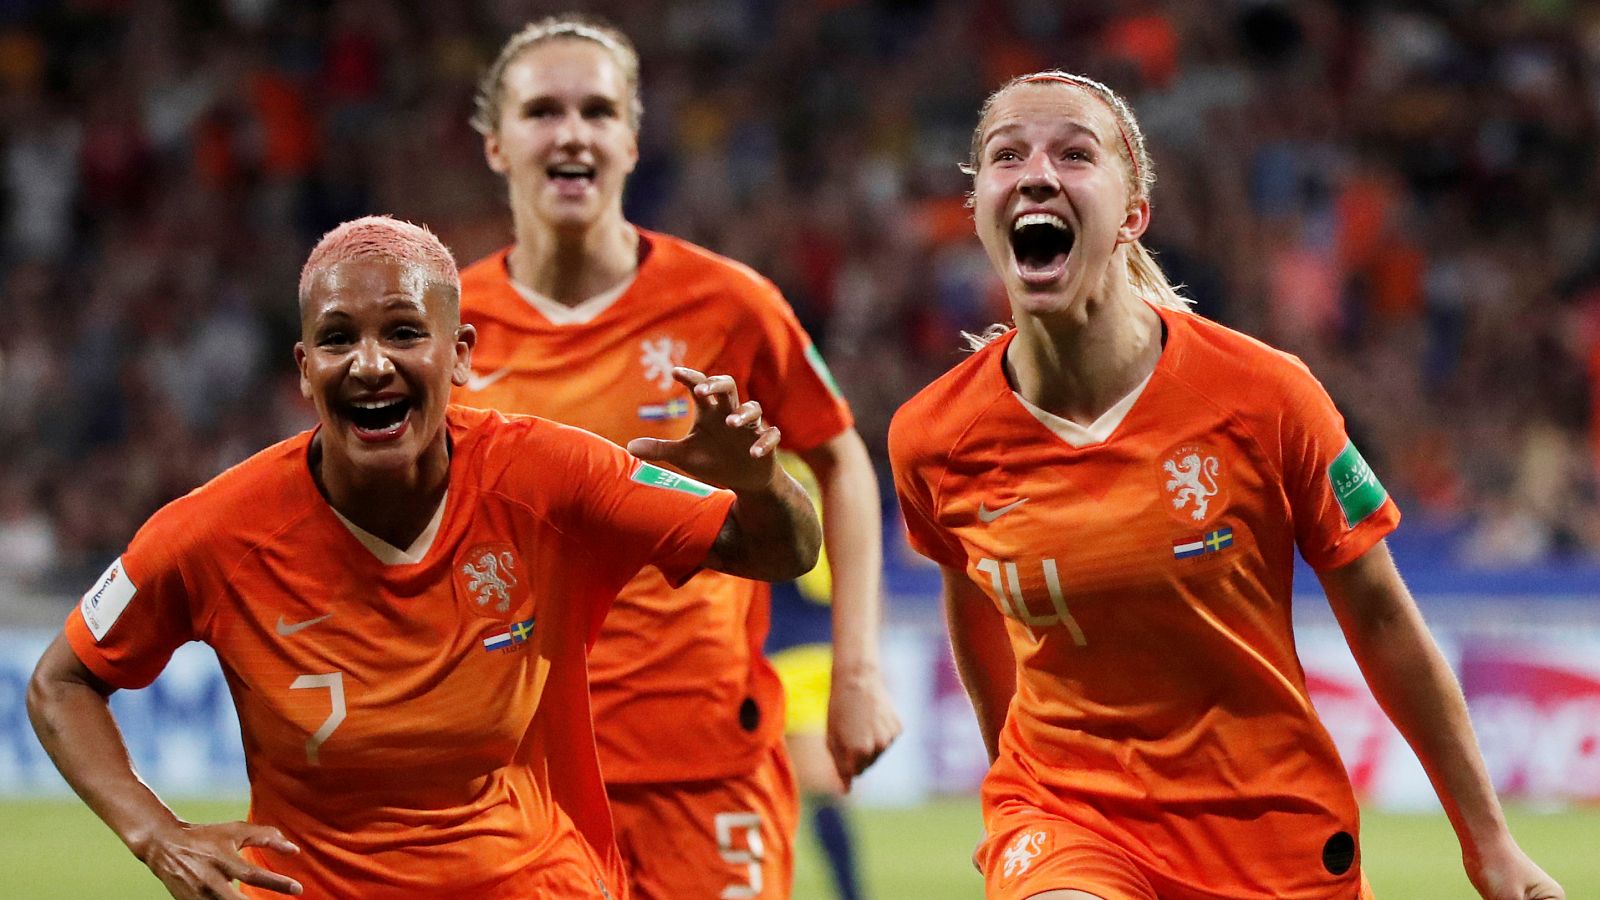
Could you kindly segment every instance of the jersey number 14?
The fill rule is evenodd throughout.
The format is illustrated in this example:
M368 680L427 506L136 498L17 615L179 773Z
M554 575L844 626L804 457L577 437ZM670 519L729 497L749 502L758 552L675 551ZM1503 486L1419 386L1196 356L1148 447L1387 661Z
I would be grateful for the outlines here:
M1018 565L1015 561L983 558L977 564L975 569L989 575L997 599L1006 615L1021 622L1034 631L1056 625L1064 625L1077 646L1086 646L1086 639L1080 627L1068 609L1061 587L1056 560L1052 558L1044 558L1041 562L1050 608L1054 611L1036 615L1032 612L1020 584ZM1042 602L1036 601L1036 605L1043 606Z

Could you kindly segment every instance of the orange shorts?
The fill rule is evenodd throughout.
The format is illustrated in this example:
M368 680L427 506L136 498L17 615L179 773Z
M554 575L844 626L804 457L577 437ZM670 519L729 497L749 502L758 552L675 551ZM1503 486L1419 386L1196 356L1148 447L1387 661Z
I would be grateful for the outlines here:
M686 898L785 900L790 894L793 871L793 841L798 819L798 795L783 743L777 741L754 771L725 779L688 782L608 785L618 844L630 877L633 900L679 900Z
M1221 894L1197 894L1153 873L1149 873L1116 844L1076 823L1022 804L1008 804L989 819L992 830L977 849L973 860L985 878L985 897L989 900L1022 900L1050 890L1079 890L1106 900L1218 900ZM1375 900L1363 873L1355 896L1331 896L1327 900ZM1161 882L1159 893L1151 880Z
M409 900L420 897L449 897L453 900L544 900L548 898L574 898L578 900L628 900L627 885L622 883L590 845L569 823L563 822L570 833L553 842L548 852L541 854L536 861L491 884L474 888L452 888L446 893L414 887L338 882L305 885L305 900L334 900L338 898L373 898L377 900ZM237 888L244 897L280 900L286 895L238 883ZM259 865L263 860L251 860Z

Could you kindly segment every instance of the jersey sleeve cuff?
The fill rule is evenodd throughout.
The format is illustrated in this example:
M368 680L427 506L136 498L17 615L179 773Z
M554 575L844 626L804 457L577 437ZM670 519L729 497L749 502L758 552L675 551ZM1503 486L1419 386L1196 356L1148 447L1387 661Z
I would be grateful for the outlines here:
M1380 508L1348 532L1325 553L1314 559L1308 557L1307 562L1315 571L1322 572L1336 569L1355 561L1397 528L1401 518L1401 513L1391 497L1386 499Z
M705 561L735 501L735 496L731 491L719 490L696 507L696 514L687 524L681 550L670 559L657 562L657 568L672 588L679 588L702 569Z

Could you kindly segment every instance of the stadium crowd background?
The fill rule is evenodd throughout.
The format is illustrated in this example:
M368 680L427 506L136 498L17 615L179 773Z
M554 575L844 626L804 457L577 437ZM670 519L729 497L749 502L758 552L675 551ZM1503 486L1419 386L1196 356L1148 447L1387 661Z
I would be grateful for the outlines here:
M75 597L154 509L250 453L311 423L287 352L297 327L292 296L300 260L324 230L355 215L385 211L432 226L465 264L510 239L509 212L467 119L475 77L504 37L532 17L572 7L605 14L636 39L643 62L646 113L628 217L720 250L776 280L826 354L881 465L888 419L900 402L959 358L959 335L1004 317L1004 299L972 233L959 171L983 96L1011 74L1053 66L1091 74L1129 95L1151 140L1159 179L1149 242L1203 313L1303 355L1348 415L1354 436L1416 527L1451 535L1476 565L1600 558L1600 10L1567 1L1375 3L828 0L544 3L391 3L380 0L8 0L0 9L0 577L6 592Z

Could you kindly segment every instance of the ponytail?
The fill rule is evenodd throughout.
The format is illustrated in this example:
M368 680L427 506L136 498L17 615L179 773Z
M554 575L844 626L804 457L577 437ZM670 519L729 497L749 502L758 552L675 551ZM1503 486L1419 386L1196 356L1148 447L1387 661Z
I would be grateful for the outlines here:
M1129 247L1127 253L1127 271L1130 284L1134 294L1153 306L1186 311L1190 308L1192 301L1179 293L1177 286L1172 285L1151 254L1141 241L1135 240Z

